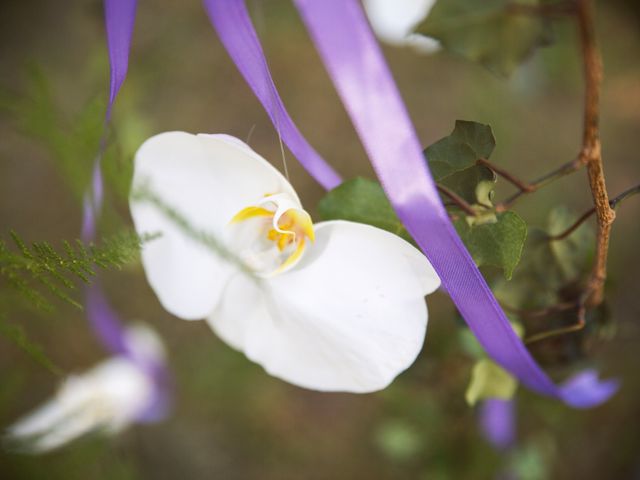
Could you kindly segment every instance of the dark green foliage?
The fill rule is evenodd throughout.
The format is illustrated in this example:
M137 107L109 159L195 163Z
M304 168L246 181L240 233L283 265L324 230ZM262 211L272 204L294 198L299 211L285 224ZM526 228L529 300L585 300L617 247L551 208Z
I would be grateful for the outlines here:
M537 0L438 0L427 18L416 28L416 32L439 40L444 48L483 65L495 73L506 76L511 74L536 48L549 43L549 25L544 16L521 11L529 7L536 7L541 3ZM520 11L517 6L524 6Z
M318 204L318 210L322 220L329 220L342 219L372 225L396 234L407 240L412 239L398 218L379 183L363 178L357 178L346 181L328 193Z
M527 233L527 226L524 220L514 212L498 213L492 220L483 223L475 224L464 218L460 218L453 223L457 231L478 266L489 265L504 269L505 278L510 279L515 268L519 263Z
M588 274L593 256L594 242L594 232L588 224L584 224L568 237L562 240L549 241L549 236L560 233L576 220L565 207L556 207L550 213L546 229L532 228L524 250L523 262L511 281L498 284L496 290L498 297L511 307L527 309L546 307L566 300L563 296L563 292L568 293L571 286L579 284Z
M491 207L491 198L497 178L494 172L486 167L476 163L482 159L489 159L496 145L491 126L471 121L456 120L454 129L451 134L443 138L426 148L424 152L435 180L440 184L448 188L461 197L470 204L477 204Z
M503 269L506 278L510 279L520 259L527 233L526 223L515 212L495 213L491 202L493 190L497 177L491 169L477 164L477 160L489 158L495 147L495 140L490 126L475 122L458 120L452 133L424 150L437 183L446 187L461 197L477 211L476 216L468 217L444 195L443 200L452 208L455 227L478 266L489 265ZM322 220L341 219L364 223L384 229L411 241L410 236L395 213L381 186L376 182L360 178L345 182L331 191L319 202L318 209Z
M491 126L471 121L456 120L454 129L450 135L441 139L427 148L425 153L435 180L440 181L457 172L473 167L479 159L487 159L491 156L496 144Z
M47 242L34 242L29 245L16 233L12 231L10 235L14 245L12 249L4 240L0 240L0 278L4 279L7 286L18 292L39 309L47 311L53 310L53 304L47 299L46 292L78 308L82 308L80 304L69 295L76 287L77 282L88 283L95 272L95 267L106 268L119 268L137 259L139 251L143 242L149 240L149 237L141 238L130 232L120 233L104 239L99 245L93 244L86 245L78 240L72 242L64 241L61 248L57 249Z

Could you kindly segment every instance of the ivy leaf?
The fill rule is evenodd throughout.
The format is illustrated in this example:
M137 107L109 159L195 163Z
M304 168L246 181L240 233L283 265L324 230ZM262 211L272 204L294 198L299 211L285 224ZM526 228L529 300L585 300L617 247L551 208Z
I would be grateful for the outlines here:
M340 219L363 223L383 229L395 234L411 242L410 236L398 218L382 188L377 182L362 178L356 178L345 182L327 193L320 201L318 205L318 212L322 220L331 220Z
M457 172L473 167L480 158L488 159L496 145L495 138L490 126L472 121L456 120L454 129L450 135L441 139L427 148L424 152L427 158L435 180L439 181Z
M470 204L480 205L486 207L492 207L492 202L495 185L497 181L497 175L490 169L481 165L477 165L455 173L439 181L438 183L448 188L457 194ZM445 201L448 200L445 196Z
M595 243L594 231L584 224L566 238L562 240L549 242L549 247L565 280L570 281L574 280L585 274L590 270L591 260L594 252L593 247ZM564 231L572 225L576 219L565 206L555 208L549 213L548 226L548 232L552 235L558 234Z
M487 265L495 266L503 269L504 275L507 280L511 279L514 270L520 260L527 233L527 226L523 219L513 212L506 212L495 215L495 221L478 224L472 224L465 218L460 218L453 223L457 231L478 266Z
M543 16L517 11L518 5L535 7L540 4L539 0L438 0L427 18L416 28L416 32L439 40L444 48L483 65L497 74L508 76L538 47L549 44L549 23Z
M490 398L497 398L507 400L511 399L515 393L518 385L517 380L509 373L490 359L485 358L476 362L472 370L472 374L470 383L465 393L465 399L470 406L474 406L478 401Z
M586 222L565 239L550 241L548 235L555 235L564 231L575 221L575 217L563 206L553 208L549 215L546 229L532 228L529 232L521 265L510 282L499 282L494 286L494 290L499 299L516 308L541 308L569 299L561 297L560 293L566 290L568 286L578 284L588 275L594 251L594 231Z

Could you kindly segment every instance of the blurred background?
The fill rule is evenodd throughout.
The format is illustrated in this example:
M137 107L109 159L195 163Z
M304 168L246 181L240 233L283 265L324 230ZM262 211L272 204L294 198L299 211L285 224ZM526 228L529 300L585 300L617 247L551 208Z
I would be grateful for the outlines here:
M53 453L35 457L0 452L0 476L4 479L196 479L215 478L232 479L485 479L507 468L527 479L640 479L640 377L637 372L640 335L639 255L640 201L631 198L619 208L611 244L607 293L610 322L606 339L596 339L573 365L596 365L604 375L622 378L622 389L608 404L592 410L578 411L520 389L517 395L518 444L506 453L496 453L477 431L477 413L464 402L472 362L459 346L459 324L450 301L442 292L429 297L430 323L424 350L414 365L383 392L368 395L324 394L293 387L273 378L217 339L204 322L183 322L165 313L147 284L140 265L103 274L107 292L124 319L147 321L163 336L176 380L176 402L171 416L160 424L134 427L114 439L88 438ZM82 207L50 144L23 128L34 92L49 91L55 111L30 113L50 116L63 132L80 128L86 116L100 119L105 103L108 76L101 1L71 0L60 2L3 0L0 4L0 87L8 104L20 98L19 107L0 111L0 235L6 239L13 228L28 241L77 239ZM384 48L424 146L450 133L457 118L491 124L498 143L491 161L530 180L575 157L581 141L582 79L573 26L568 22L555 29L556 45L540 50L508 80L451 54L418 55L409 49ZM282 161L277 133L222 48L198 1L152 0L139 4L128 78L116 103L113 127L124 172L139 144L149 135L169 130L231 134L248 140L253 148L282 169ZM291 3L285 0L249 1L276 82L290 113L309 140L346 177L374 177L358 140ZM603 151L609 192L614 195L640 182L640 13L636 1L598 1L598 32L605 64L602 116ZM53 314L43 314L2 294L11 321L19 325L65 373L82 372L106 357L79 310L61 303ZM62 379L43 368L13 344L0 337L0 427L4 427L51 396ZM521 200L515 209L532 225L545 225L549 210L562 203L578 214L592 206L585 173L579 172ZM287 153L290 178L312 216L323 191ZM111 189L104 230L126 227L129 221L126 197ZM93 159L89 154L73 158L87 170ZM498 187L497 199L513 192L503 181Z

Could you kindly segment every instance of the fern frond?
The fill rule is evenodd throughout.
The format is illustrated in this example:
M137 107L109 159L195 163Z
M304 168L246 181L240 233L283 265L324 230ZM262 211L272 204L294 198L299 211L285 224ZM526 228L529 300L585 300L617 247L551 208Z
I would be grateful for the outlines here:
M72 242L64 241L60 252L47 242L34 242L29 245L15 232L11 230L10 235L14 245L12 250L5 241L0 240L0 278L3 278L8 286L22 295L41 310L51 311L53 306L42 292L43 290L78 308L82 308L80 304L70 296L78 282L89 283L91 277L96 274L95 268L112 269L119 269L137 259L143 242L150 240L151 236L141 237L130 231L117 234L105 239L99 244L84 244L78 240Z

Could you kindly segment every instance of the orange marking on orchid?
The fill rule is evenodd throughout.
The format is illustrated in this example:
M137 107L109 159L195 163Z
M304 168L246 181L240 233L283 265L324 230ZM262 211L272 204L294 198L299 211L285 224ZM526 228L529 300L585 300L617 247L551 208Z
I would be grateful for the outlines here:
M282 230L290 232L296 235L300 233L304 235L312 241L315 241L315 234L312 221L310 216L306 211L302 211L291 209L281 216L278 227Z
M303 237L303 239L299 241L296 249L282 264L275 272L280 272L286 269L297 261L301 256L304 250L305 245L305 241Z

